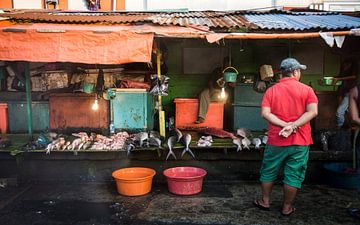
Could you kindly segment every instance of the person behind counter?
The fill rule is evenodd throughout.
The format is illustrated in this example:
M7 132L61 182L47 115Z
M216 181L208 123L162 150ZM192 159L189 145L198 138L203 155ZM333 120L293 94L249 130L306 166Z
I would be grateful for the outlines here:
M357 73L357 64L355 59L353 58L346 58L341 65L339 75L333 79L333 83L336 84L336 82L341 81L343 82L338 91L341 98L341 101L337 109L336 114L336 124L338 128L340 128L344 125L345 119L345 115L348 110L349 104L349 93L350 89L354 87L356 82L355 81Z
M214 69L210 75L210 79L208 81L206 88L202 90L198 97L199 102L198 115L198 119L194 123L199 124L205 122L206 115L208 111L209 106L211 102L226 102L229 96L225 94L225 96L221 96L221 89L226 87L226 85L230 87L235 87L236 83L226 83L223 77L223 69L227 68L231 63L230 62L230 58L228 57L224 57L223 60L223 67L218 67Z

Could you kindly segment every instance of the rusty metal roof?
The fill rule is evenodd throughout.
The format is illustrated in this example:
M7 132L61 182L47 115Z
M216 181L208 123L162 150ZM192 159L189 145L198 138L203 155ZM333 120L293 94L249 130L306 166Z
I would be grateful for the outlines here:
M36 22L59 23L96 23L117 24L140 23L151 23L163 25L170 25L187 26L191 25L200 26L207 26L211 28L228 28L237 27L256 28L257 26L247 21L243 15L234 15L224 12L204 11L206 12L172 12L168 13L164 12L69 12L55 11L51 12L31 11L18 11L16 12L2 14L3 17L7 17L17 22Z
M28 22L35 23L39 22L46 23L88 24L142 24L149 23L161 25L171 25L187 27L188 26L204 26L213 29L227 30L240 28L244 28L249 31L270 30L292 31L321 30L335 30L356 28L360 28L360 23L358 18L347 16L332 12L297 12L277 10L263 11L205 11L153 12L88 12L52 11L30 10L15 10L10 12L1 14L2 17L7 17L16 22Z
M5 13L1 15L8 17L12 20L19 21L36 22L59 23L97 23L120 24L132 23L143 22L152 22L149 18L153 15L149 13L126 13L104 12L100 13L96 12L57 12L55 11L51 12L47 12L32 11L28 12Z

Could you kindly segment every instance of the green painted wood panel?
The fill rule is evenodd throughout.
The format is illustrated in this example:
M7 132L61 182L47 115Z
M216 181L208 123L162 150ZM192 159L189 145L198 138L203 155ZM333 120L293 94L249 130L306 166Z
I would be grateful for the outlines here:
M147 92L116 92L116 97L110 101L112 111L114 116L113 120L115 129L138 130L152 130L154 125L154 118L153 103L152 96Z
M10 133L22 133L27 132L27 116L26 101L8 101L8 107L9 129ZM32 104L32 122L34 131L41 131L49 128L49 106L48 102L37 102L33 101Z

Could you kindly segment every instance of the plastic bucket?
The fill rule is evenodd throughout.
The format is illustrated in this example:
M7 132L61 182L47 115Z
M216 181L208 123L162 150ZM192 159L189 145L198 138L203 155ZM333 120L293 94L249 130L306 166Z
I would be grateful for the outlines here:
M191 195L195 194L200 193L202 189L203 179L207 173L204 169L200 168L192 167L176 167L167 169L163 173L167 179L168 189L171 193L179 195Z
M324 166L326 178L326 182L331 186L336 188L353 189L357 189L359 184L360 174L355 172L357 171L352 171L352 164L350 163L325 163Z
M223 74L225 82L228 82L235 83L237 79L238 71L233 67L228 67L223 70ZM226 71L230 69L231 69L234 71Z
M125 168L114 171L112 174L116 182L117 190L119 194L127 196L136 196L145 195L151 191L153 177L154 177L156 173L154 169L139 167L133 167L131 168Z
M83 92L88 93L89 93L89 94L94 92L95 86L95 84L93 83L89 83L83 82Z

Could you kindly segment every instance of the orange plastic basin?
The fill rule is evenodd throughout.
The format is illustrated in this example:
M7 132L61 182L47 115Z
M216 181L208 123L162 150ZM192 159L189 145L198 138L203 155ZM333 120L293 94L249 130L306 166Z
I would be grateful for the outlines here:
M194 124L198 116L198 99L182 98L175 98L174 102L176 106L175 120L175 124L176 128L184 129L188 128L197 127L213 127L223 129L224 104L225 103L219 102L210 102L208 110L204 123L198 124Z
M151 190L152 184L152 180L156 173L154 169L139 167L134 167L130 168L125 168L114 171L112 174L116 182L117 190L119 194L127 196L138 196L148 194Z

